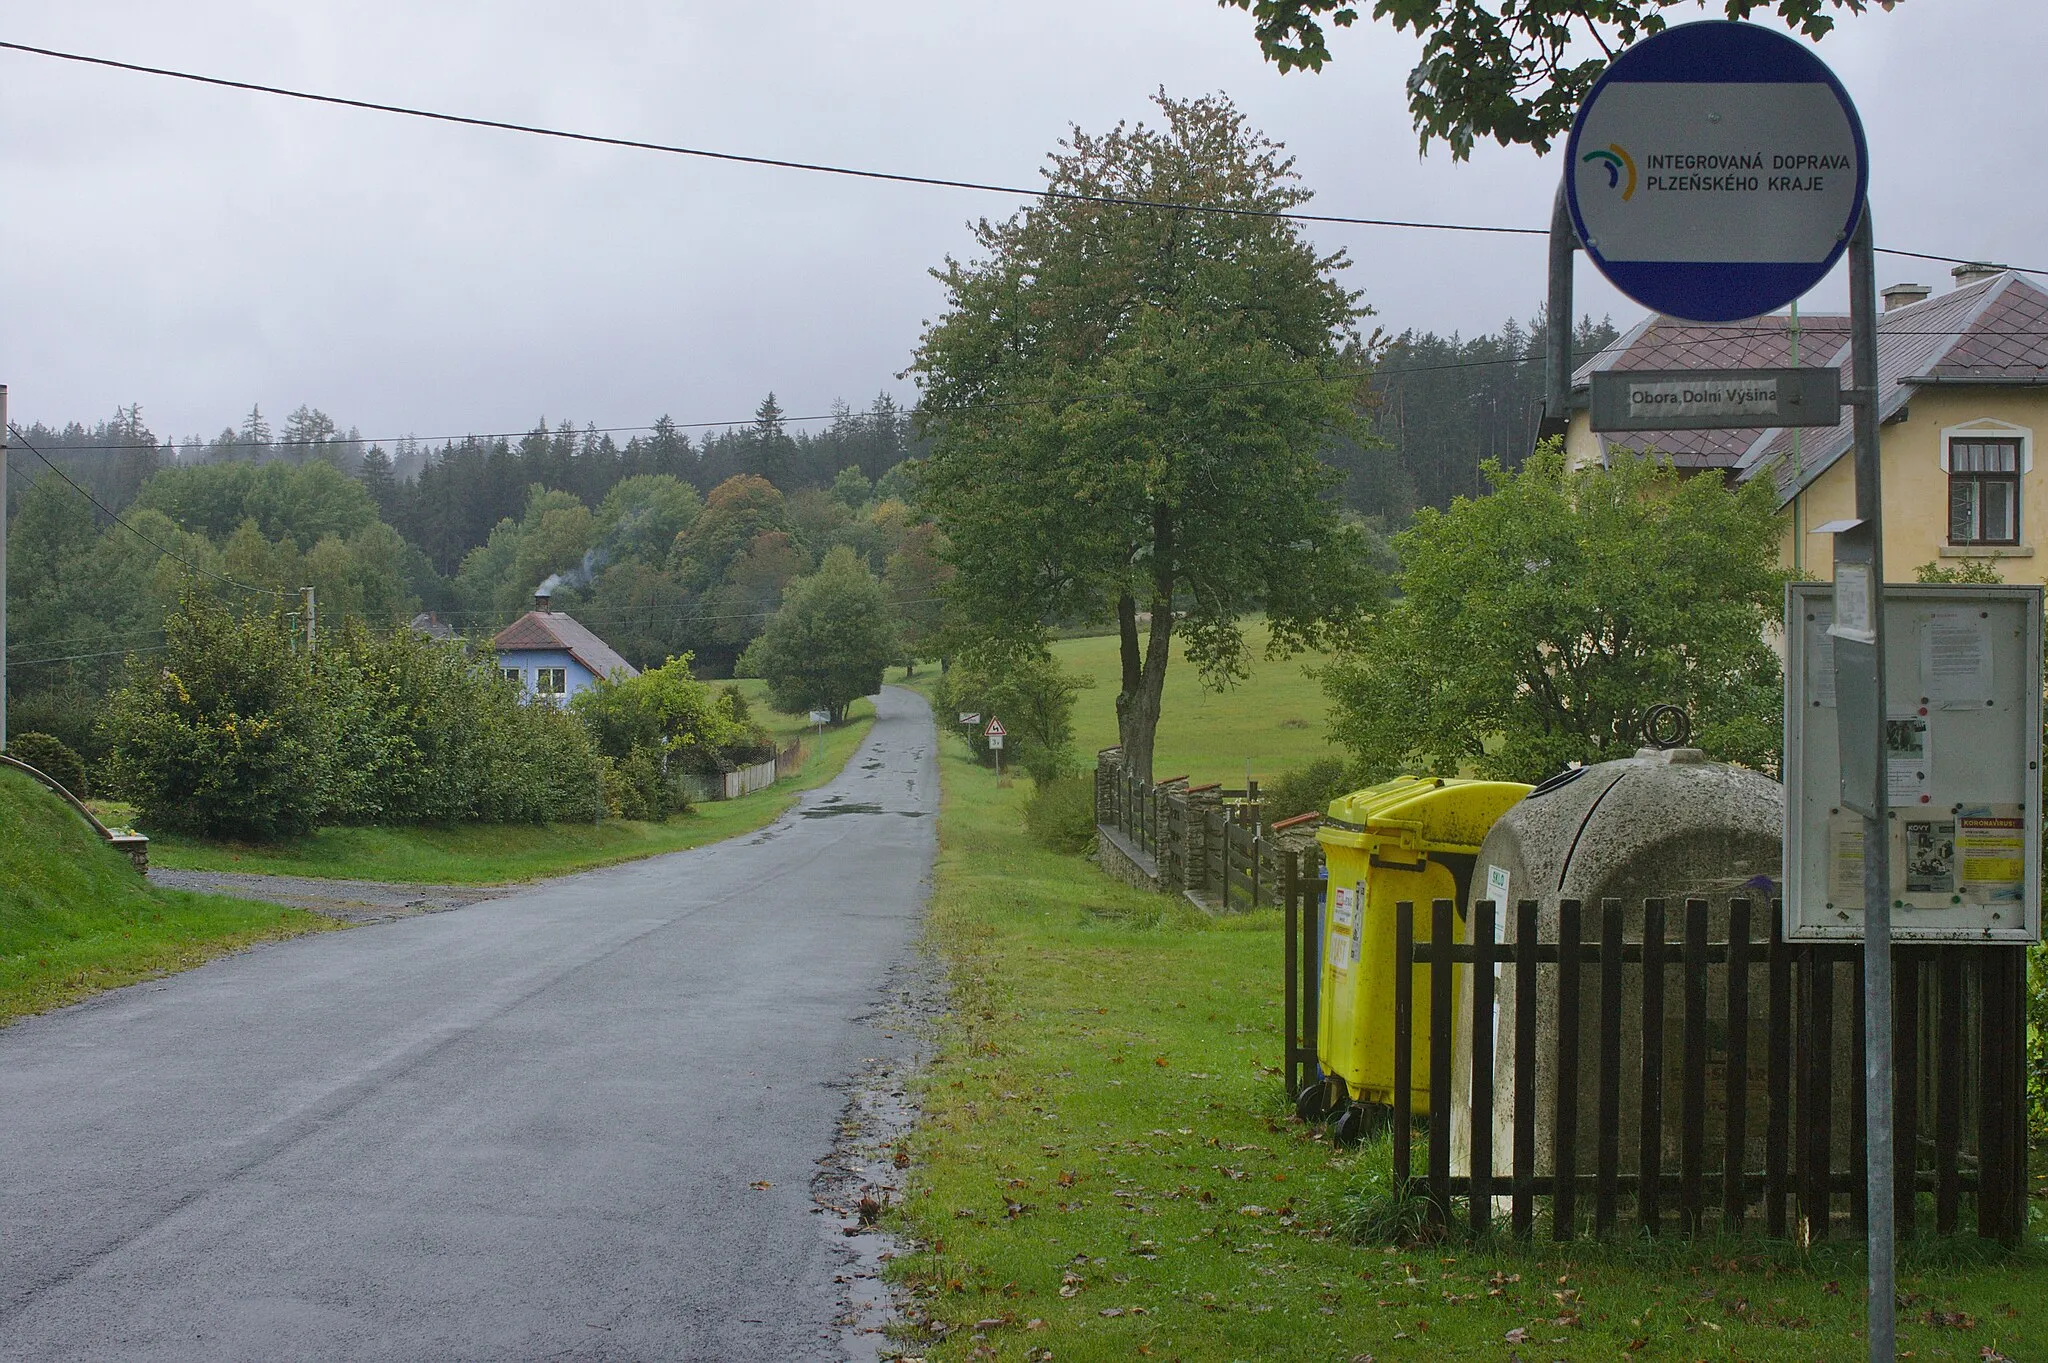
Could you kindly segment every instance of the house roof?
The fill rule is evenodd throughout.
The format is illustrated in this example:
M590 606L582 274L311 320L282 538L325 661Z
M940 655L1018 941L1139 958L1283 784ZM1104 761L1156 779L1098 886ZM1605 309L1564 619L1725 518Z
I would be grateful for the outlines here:
M2015 271L2005 271L1920 302L1886 311L1879 316L1879 420L1894 418L1918 387L1945 384L2048 384L2048 292ZM1848 452L1853 445L1853 412L1847 404L1833 428L1805 428L1799 435L1798 461L1793 460L1794 433L1790 428L1644 433L1602 437L1602 450L1656 448L1681 468L1729 468L1745 481L1769 472L1783 505ZM1652 316L1579 369L1574 382L1585 383L1593 372L1612 369L1777 367L1790 365L1789 318L1775 315L1724 326L1703 326ZM1801 362L1839 368L1844 389L1851 386L1848 319L1838 314L1800 318Z
M594 633L566 613L535 610L526 614L498 634L493 641L493 648L500 653L531 651L565 651L595 676L607 677L617 670L630 677L640 675L637 670Z

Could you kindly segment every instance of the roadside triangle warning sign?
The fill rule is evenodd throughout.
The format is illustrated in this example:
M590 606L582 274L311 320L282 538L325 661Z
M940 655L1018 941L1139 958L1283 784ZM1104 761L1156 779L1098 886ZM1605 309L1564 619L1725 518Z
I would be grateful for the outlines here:
M984 732L984 737L1005 737L1006 731L1000 720L992 717Z

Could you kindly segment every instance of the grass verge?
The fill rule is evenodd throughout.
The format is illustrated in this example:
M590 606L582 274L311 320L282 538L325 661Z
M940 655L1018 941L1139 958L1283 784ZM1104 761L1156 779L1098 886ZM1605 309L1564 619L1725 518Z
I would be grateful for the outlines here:
M106 847L76 814L21 773L0 769L0 1025L110 989L182 970L253 944L336 927L319 915L232 899L151 889L121 854Z
M1647 1359L1800 1363L1861 1358L1863 1256L1846 1245L1805 1252L1760 1241L1522 1247L1501 1243L1386 1244L1386 1146L1340 1152L1291 1117L1278 1084L1280 948L1277 913L1211 921L1183 903L1113 885L1087 860L1040 850L1022 830L1023 783L1004 789L951 742L940 748L944 793L939 866L928 931L951 971L955 1005L924 1083L922 1121L911 1139L914 1181L895 1222L922 1247L895 1264L926 1325L903 1351L935 1360L1485 1360L1490 1363ZM1965 1243L1909 1248L1901 1272L1901 1357L2009 1361L2048 1356L2048 1262L2038 1242L2015 1256Z
M171 869L230 871L450 885L490 884L535 879L701 846L765 826L786 811L800 793L834 778L873 726L873 705L861 700L849 721L812 742L799 778L736 800L712 802L664 822L610 821L597 825L458 825L450 827L327 827L304 838L260 845L220 842L170 835L151 837L152 863ZM800 720L763 712L779 742L816 733Z

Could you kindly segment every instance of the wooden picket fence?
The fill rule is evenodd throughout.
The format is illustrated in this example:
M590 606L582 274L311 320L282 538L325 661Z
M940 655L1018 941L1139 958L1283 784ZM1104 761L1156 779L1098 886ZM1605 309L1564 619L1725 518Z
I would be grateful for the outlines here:
M1472 1233L1488 1232L1502 1200L1512 1235L1533 1236L1538 1198L1548 1198L1550 1236L1611 1235L1621 1225L1624 1199L1641 1233L1761 1230L1810 1242L1840 1232L1861 1236L1865 1209L1860 947L1785 942L1775 901L1761 914L1740 898L1728 901L1726 938L1710 941L1708 901L1685 900L1675 941L1667 938L1665 902L1644 902L1639 936L1625 937L1622 901L1603 901L1591 935L1580 903L1560 901L1551 940L1541 938L1536 901L1516 905L1511 940L1496 941L1496 905L1476 903L1468 941L1448 899L1432 904L1429 941L1415 941L1415 905L1398 904L1395 943L1393 1163L1397 1187L1423 1200L1430 1220L1448 1230L1459 1198ZM2024 952L2021 947L1903 946L1894 952L1896 1215L1901 1236L1927 1225L1944 1237L1960 1230L1967 1194L1979 1236L2014 1244L2026 1216ZM1417 966L1426 977L1421 1021L1430 1037L1425 1169L1415 1174L1412 1054ZM1470 992L1469 1102L1453 1110L1454 966L1467 966ZM1496 967L1512 973L1515 1048L1509 1075L1498 1074L1494 1049ZM1314 979L1312 911L1289 925L1288 978ZM1512 1094L1512 1130L1504 1173L1494 1150L1494 1096ZM1679 991L1679 1073L1666 1076L1666 991ZM1754 991L1765 995L1765 1053L1752 1055L1747 1020ZM1469 1173L1452 1175L1453 1121L1467 1120ZM1623 1168L1624 1115L1636 1118L1635 1170ZM1597 1102L1581 1103L1581 1064L1591 1050ZM1624 1072L1623 1028L1640 1036L1634 1072ZM1288 988L1290 1070L1296 1059L1294 987ZM1549 1127L1548 1172L1539 1172L1538 1125ZM1549 1036L1537 1034L1539 1000L1555 1010ZM1837 1064L1847 1066L1846 1109L1837 1114ZM1710 1007L1711 967L1719 970L1719 1010ZM1596 980L1598 1004L1588 1012L1581 987ZM1552 1061L1548 1084L1537 1084L1539 1057ZM1835 1054L1840 1036L1855 1038L1848 1054ZM1665 1167L1668 1144L1677 1147L1676 1169ZM1751 1110L1761 1080L1762 1112Z
M1187 893L1217 910L1234 911L1281 904L1288 864L1310 860L1319 868L1319 854L1295 841L1280 839L1263 823L1258 783L1250 781L1245 789L1227 789L1217 785L1190 786L1184 776L1149 782L1125 774L1108 749L1096 772L1097 827L1114 835L1126 848L1151 863L1148 876L1156 889Z

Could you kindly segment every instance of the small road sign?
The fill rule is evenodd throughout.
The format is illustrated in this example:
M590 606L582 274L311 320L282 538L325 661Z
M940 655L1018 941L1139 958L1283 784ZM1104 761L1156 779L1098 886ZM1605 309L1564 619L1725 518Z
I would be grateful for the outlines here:
M1004 748L1005 736L1001 733L987 734L986 741L990 751L1000 751Z
M1868 180L1868 150L1859 116L1839 80L1806 45L1782 33L1747 23L1716 20L1673 26L1618 55L1590 93L1568 139L1565 185L1573 225L1591 260L1622 293L1653 311L1696 322L1721 323L1765 314L1800 297L1823 278L1843 254L1863 209Z
M830 722L832 713L828 710L815 709L809 712L809 719L811 723L819 725Z
M984 732L984 736L993 740L1000 739L1006 735L1006 730L999 720L992 717Z
M963 726L972 726L977 725L982 721L979 712L964 712L958 712L958 722Z
M1835 426L1841 415L1840 374L1835 367L1678 371L1657 370L1609 371L1592 375L1591 428L1595 431L1653 431L1796 426Z

